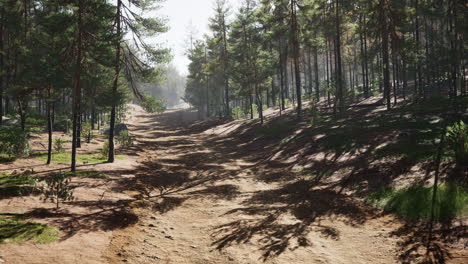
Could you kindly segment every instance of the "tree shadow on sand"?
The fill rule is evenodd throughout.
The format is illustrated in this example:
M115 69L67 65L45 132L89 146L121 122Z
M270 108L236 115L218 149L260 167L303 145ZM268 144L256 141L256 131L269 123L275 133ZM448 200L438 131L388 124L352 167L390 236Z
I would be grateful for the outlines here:
M321 224L321 218L328 217L339 219L348 225L361 225L365 223L372 212L350 198L339 194L332 190L315 188L314 184L309 181L301 180L286 185L277 189L260 191L255 194L249 199L243 202L244 206L230 211L225 214L243 214L247 219L233 221L217 227L213 234L218 239L212 244L219 250L230 246L235 243L239 244L256 241L259 245L259 249L263 252L264 260L281 254L288 248L293 250L300 247L307 247L313 244L307 237L310 231L319 232L322 236L332 239L339 239L340 234L337 229Z
M130 205L131 200L121 200L117 201L85 201L71 202L76 206L84 207L88 211L92 212L84 214L70 212L64 209L57 210L53 209L46 209L42 208L32 210L24 215L27 217L39 219L42 218L47 218L49 223L59 228L62 233L61 240L65 240L79 233L86 233L100 231L109 231L124 228L136 224L138 221L138 216L131 211L129 203Z

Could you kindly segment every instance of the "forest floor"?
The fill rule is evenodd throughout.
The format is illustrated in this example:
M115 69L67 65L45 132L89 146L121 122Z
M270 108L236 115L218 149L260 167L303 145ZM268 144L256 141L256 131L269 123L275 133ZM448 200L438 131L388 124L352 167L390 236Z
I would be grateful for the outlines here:
M227 122L216 120L195 122L197 114L188 110L169 111L161 115L147 114L135 105L128 124L136 145L118 152L124 159L111 164L81 164L78 170L96 170L109 176L104 179L73 177L75 201L65 203L56 211L53 204L42 202L39 196L0 197L0 212L5 213L24 214L28 220L57 226L61 232L58 241L49 244L9 243L0 244L0 257L9 264L56 263L336 263L411 263L431 259L435 264L438 259L448 263L467 263L466 219L456 219L446 224L435 225L430 243L426 239L428 235L425 224L415 221L409 222L365 204L362 197L371 192L395 182L430 182L431 174L418 159L377 158L367 151L382 149L395 152L394 144L402 144L394 141L402 132L411 134L415 131L371 131L366 136L348 132L367 120L378 121L377 116L384 112L376 107L355 113L359 118L349 123L347 118L312 129L307 119L298 123L291 113L280 118L272 118L275 113L266 113L270 121L261 127L257 122L246 120ZM66 168L66 164L47 166L36 159L25 159L6 165L0 165L0 173L27 168L39 175ZM99 144L87 144L80 150L83 154L96 152ZM394 120L414 119L398 113Z

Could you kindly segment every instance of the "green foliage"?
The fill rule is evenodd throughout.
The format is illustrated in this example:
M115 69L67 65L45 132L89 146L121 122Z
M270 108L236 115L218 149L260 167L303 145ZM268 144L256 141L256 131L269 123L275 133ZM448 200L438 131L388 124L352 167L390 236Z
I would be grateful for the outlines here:
M109 152L109 140L106 140L103 145L103 146L100 150L100 158L104 160L106 160L108 158Z
M2 153L0 153L0 163L7 163L14 162L16 159L17 161L17 157L12 156L8 154Z
M320 121L320 112L316 105L315 98L316 97L311 97L309 103L309 109L311 116L311 124L314 125L318 124Z
M157 114L163 113L166 109L166 107L163 100L157 98L149 95L145 95L141 102L141 106L143 107L146 112L151 113L159 113Z
M83 123L81 128L81 132L83 136L90 139L91 131L91 124L90 122L86 122L84 123Z
M245 116L246 116L244 112L241 108L242 107L236 106L238 107L232 107L231 109L232 113L231 116L235 119L245 118Z
M59 208L60 202L70 201L74 200L73 191L73 187L70 186L71 179L64 173L60 172L61 173L52 174L47 177L41 179L46 183L41 187L41 191L44 196L43 200L45 201L49 200L51 202L56 204L56 208Z
M366 197L366 202L390 212L395 213L403 217L413 220L426 220L430 219L431 215L433 187L413 186L398 190L391 188L384 188ZM468 216L468 191L466 187L444 184L440 184L437 189L436 200L434 210L435 219L442 219L456 217L464 217Z
M44 128L42 127L36 126L34 127L27 127L27 129L26 129L29 133L33 133L38 134L43 132L44 130Z
M253 111L253 115L254 117L258 115L258 108L257 104L252 104L252 108L251 108ZM249 112L250 114L250 111Z
M61 153L65 152L65 148L64 145L66 141L61 138L56 138L54 141L54 147L53 145L55 152L60 153Z
M31 176L31 171L26 171L21 173L17 173L15 172L11 174L0 174L0 194L7 194L16 196L17 195L24 195L28 194L32 192L38 180L37 178Z
M26 119L26 124L32 126L44 126L48 123L47 122L43 117L36 117L28 116Z
M128 130L122 130L116 138L116 142L123 147L128 147L132 146L133 142L133 140L131 136L130 135Z
M29 137L27 133L23 132L20 128L14 127L7 128L0 128L0 154L4 154L6 158L10 159L13 157L25 157L29 156L31 150L29 143Z
M9 218L0 216L0 243L22 243L27 241L31 241L35 243L44 244L53 242L57 240L59 235L59 230L55 227L43 224L32 222L22 220L18 218Z
M447 128L447 132L446 135L448 144L453 153L454 151L456 164L461 166L463 165L467 165L468 161L468 125L461 121Z
M124 123L127 117L128 111L129 113L129 107L125 104L121 104L123 105L119 105L116 110L116 120L117 124L120 123ZM110 119L109 122L110 124Z

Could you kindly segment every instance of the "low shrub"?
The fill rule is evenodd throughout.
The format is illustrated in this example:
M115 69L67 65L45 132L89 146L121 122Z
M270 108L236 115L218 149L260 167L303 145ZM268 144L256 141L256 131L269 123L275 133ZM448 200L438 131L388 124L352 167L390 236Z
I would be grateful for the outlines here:
M366 202L386 211L395 213L403 217L413 220L429 220L431 216L433 189L432 185L428 187L422 186L412 186L404 189L384 188L366 197ZM438 185L434 211L435 215L435 219L440 219L456 217L464 217L468 216L468 192L467 188L460 186L445 184Z
M116 138L117 143L123 147L128 147L132 146L133 142L133 140L131 136L130 135L128 130L122 130Z
M453 151L456 164L462 167L467 165L468 161L468 125L461 121L456 123L449 127L448 127L446 135L447 139L448 147L449 145L451 151Z
M44 196L43 201L49 201L56 204L56 208L59 208L60 204L60 201L64 202L66 201L70 201L74 200L73 189L70 185L71 180L65 173L59 172L61 173L52 174L49 176L41 179L46 183L41 187L41 191Z
M100 155L102 159L107 159L107 158L109 155L109 142L110 141L106 140L103 145L102 149L100 149Z
M163 113L166 109L166 107L163 100L157 98L149 95L145 95L141 102L141 106L145 109L144 110L150 113L159 113L157 114Z
M28 134L24 132L19 128L13 127L5 128L0 129L0 154L4 154L7 158L20 157L28 157L31 151L29 143L29 138Z
M65 148L64 145L66 141L60 138L56 138L54 141L54 147L53 145L55 152L60 153L61 153L65 152Z
M81 131L83 137L86 138L86 142L89 143L90 143L91 139L91 126L90 122L86 122L82 124Z

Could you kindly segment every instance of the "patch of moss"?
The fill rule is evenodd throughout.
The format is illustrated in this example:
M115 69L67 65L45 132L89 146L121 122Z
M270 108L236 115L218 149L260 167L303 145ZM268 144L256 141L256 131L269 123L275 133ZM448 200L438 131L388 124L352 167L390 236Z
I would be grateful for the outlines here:
M56 227L38 223L26 221L23 221L17 218L12 218L0 217L0 243L22 243L28 241L32 241L36 243L41 243L41 244L54 242L58 239L59 231Z

